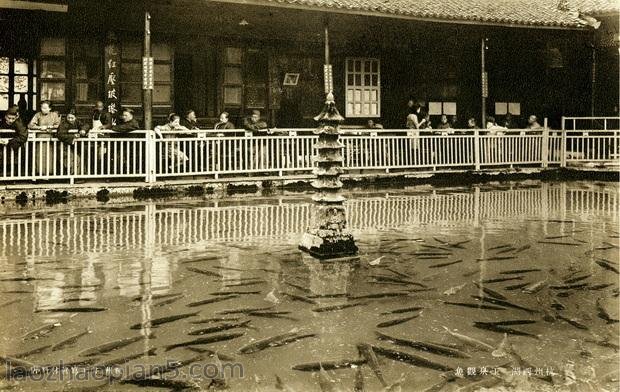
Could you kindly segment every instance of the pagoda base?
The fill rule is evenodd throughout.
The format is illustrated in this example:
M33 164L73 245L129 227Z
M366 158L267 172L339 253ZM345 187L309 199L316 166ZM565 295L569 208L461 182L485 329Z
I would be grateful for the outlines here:
M305 232L299 245L299 249L308 253L317 259L324 260L356 255L358 250L352 235L348 233L334 233L328 230L313 230L313 232Z

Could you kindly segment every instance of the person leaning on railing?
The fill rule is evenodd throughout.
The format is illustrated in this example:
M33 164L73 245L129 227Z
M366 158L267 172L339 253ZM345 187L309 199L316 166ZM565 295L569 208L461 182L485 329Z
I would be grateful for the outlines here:
M75 142L76 139L86 136L88 131L90 128L90 124L81 121L77 119L75 109L71 108L59 125L57 130L56 137L62 144L60 148L65 148L65 154L59 154L62 158L63 172L69 174L81 174L76 172L81 166L81 154L76 151Z
M28 129L35 131L41 131L35 136L39 139L48 139L52 137L52 131L58 127L61 121L59 114L52 110L50 101L45 100L40 102L40 111L35 114L28 125ZM54 163L51 158L53 153L51 148L51 144L41 142L34 144L34 169L35 175L45 175L52 172Z
M189 129L180 124L181 120L180 116L174 112L168 115L168 121L165 125L156 126L154 130L157 136L162 139L169 139L177 137L173 132L188 132ZM171 170L189 160L188 156L175 145L177 143L173 143L163 150L168 151L167 160L169 162L168 166Z
M17 155L14 155L14 162L7 162L7 167L3 167L4 165L5 154L10 157L9 152L9 148L15 152L19 149L26 143L28 136L28 131L19 117L19 113L16 107L11 107L6 112L0 122L0 176L7 175L10 166L19 164Z
M253 110L251 116L245 118L243 124L246 131L251 131L253 136L266 136L272 133L269 129L267 123L261 119L261 114L259 110ZM269 162L266 147L265 149L260 142L255 144L254 151L252 151L252 161L253 159L255 169L261 168Z

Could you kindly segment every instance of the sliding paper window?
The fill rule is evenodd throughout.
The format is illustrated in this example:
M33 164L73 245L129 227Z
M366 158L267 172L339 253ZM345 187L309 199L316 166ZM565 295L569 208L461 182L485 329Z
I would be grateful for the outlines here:
M346 58L346 117L380 117L380 64L378 59L368 58Z

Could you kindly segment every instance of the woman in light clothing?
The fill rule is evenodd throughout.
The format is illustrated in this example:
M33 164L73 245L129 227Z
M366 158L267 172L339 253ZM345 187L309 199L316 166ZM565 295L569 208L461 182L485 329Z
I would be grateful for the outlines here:
M180 125L181 117L175 113L171 113L168 117L168 123L155 127L154 131L159 138L166 139L176 138L178 136L171 132L186 131L190 130L184 126ZM169 163L168 167L171 171L180 166L189 159L185 153L178 148L177 143L161 143L163 151L167 151L167 159ZM168 146L166 150L165 144Z
M40 102L40 111L35 114L28 125L28 130L38 131L36 135L37 139L52 139L52 134L60 124L61 119L57 112L52 111L51 105L50 101L45 100ZM54 162L52 162L53 156L51 140L41 140L33 144L34 151L33 152L34 162L33 166L35 175L40 176L50 175L54 173Z

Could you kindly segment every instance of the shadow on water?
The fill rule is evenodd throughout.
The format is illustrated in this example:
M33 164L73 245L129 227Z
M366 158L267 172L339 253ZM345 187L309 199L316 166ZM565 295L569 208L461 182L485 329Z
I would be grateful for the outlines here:
M586 182L560 183L527 183L446 188L412 187L395 190L350 190L346 204L349 224L360 248L359 257L321 264L296 250L299 237L310 224L313 206L308 195L241 196L227 200L146 201L139 205L61 206L53 210L7 214L0 222L0 311L7 315L0 326L0 390L131 390L141 386L194 389L223 388L239 391L383 390L385 386L411 391L504 388L508 390L618 390L618 185ZM214 377L213 370L223 364L239 366L223 372L229 377ZM113 366L117 376L94 377ZM64 371L70 381L49 378ZM139 365L157 366L139 374Z

